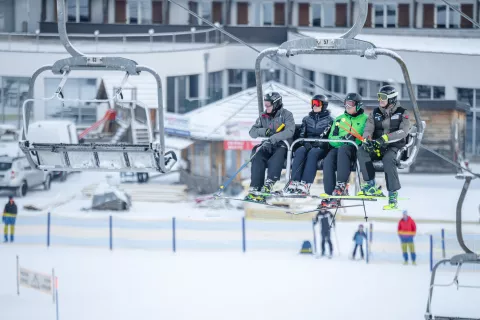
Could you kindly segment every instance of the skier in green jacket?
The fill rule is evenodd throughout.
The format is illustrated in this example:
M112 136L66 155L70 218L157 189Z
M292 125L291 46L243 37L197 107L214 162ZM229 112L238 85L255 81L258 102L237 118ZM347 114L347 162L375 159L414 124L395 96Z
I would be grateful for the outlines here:
M352 163L356 161L357 151L356 147L349 143L340 142L346 140L354 141L357 145L361 145L361 141L353 136L350 132L358 133L361 137L363 133L368 116L364 112L362 98L358 93L348 93L344 101L345 113L337 117L334 122L328 138L340 141L336 142L329 142L332 148L329 152L324 160L323 167L323 173L324 189L326 194L331 195L339 196L348 194L346 188L346 184L350 175ZM334 208L340 205L338 199L330 199L322 199L321 207ZM353 131L350 126L354 129Z

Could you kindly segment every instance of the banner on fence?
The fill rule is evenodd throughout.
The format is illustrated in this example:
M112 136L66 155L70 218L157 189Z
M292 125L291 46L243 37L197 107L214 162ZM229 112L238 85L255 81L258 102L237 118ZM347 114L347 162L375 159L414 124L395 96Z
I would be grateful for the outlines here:
M52 294L53 290L53 285L52 276L41 273L36 272L25 268L20 267L18 276L19 278L19 284L24 287L32 288L44 293Z

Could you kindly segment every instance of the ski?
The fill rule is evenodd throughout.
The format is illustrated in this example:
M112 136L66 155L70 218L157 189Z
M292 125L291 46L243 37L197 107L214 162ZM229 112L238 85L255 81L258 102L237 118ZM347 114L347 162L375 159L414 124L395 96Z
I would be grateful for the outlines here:
M321 194L320 196L312 195L287 194L283 194L280 192L271 193L253 192L253 194L267 198L274 198L297 199L319 199L319 200L331 198L336 198L350 200L358 200L373 201L377 201L377 199L382 199L381 197L365 196L333 196L325 194ZM388 199L388 197L385 198Z
M359 200L363 200L370 201L371 199L375 199L372 201L376 201L376 199L384 200L388 200L390 198L387 196L367 196L363 195L353 196L346 195L342 196L334 196L323 193L323 194L320 195L320 198L331 198L344 199ZM397 198L397 200L409 200L409 198Z
M300 215L305 214L322 210L332 210L336 209L352 207L360 207L364 205L347 205L345 206L340 206L333 208L323 207L325 208L318 208L306 211L299 212L289 211L285 212L288 214L296 215Z

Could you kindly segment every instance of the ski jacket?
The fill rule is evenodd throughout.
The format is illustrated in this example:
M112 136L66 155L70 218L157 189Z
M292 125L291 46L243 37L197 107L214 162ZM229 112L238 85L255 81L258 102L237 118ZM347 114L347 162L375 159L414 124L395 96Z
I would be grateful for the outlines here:
M321 230L321 234L325 236L330 234L330 225L335 226L335 221L333 220L333 216L331 212L329 211L324 212L326 213L320 214L322 213L317 214L316 218L320 225Z
M365 232L363 231L358 231L354 234L353 241L358 245L362 245L363 243L363 239L367 239L367 236Z
M15 202L10 203L10 201L5 205L4 210L3 216L6 217L11 216L15 217L17 214L17 206Z
M363 135L364 138L370 138L374 140L380 138L383 134L388 134L388 139L386 142L390 147L401 148L406 145L406 138L410 129L410 123L408 111L397 103L389 108L377 108L369 115Z
M367 120L368 116L365 114L363 109L361 109L354 115L349 115L346 111L335 119L329 134L329 139L340 140L344 139L350 133L340 127L341 126L351 130L347 124L342 121L343 119L358 132L361 136L364 132L365 124ZM339 142L330 142L330 145L335 148L341 147L345 143ZM355 139L355 143L360 146L361 142L359 139Z
M273 117L266 113L262 113L262 115L258 117L255 123L250 130L249 134L252 138L256 138L260 137L269 138L272 144L276 145L283 140L287 140L290 145L293 141L293 137L295 130L295 123L293 115L291 112L282 107L281 109L277 111ZM266 130L269 129L273 130L275 132L282 123L285 124L285 128L281 132L276 133L269 137L266 136Z
M416 234L416 225L413 219L409 216L408 216L406 220L402 218L399 222L398 227L398 234L401 240L404 241L413 240L413 238Z
M320 112L316 113L312 111L309 115L303 118L301 127L300 129L299 138L326 138L328 135L331 126L333 122L333 118L331 116L328 110L325 112Z

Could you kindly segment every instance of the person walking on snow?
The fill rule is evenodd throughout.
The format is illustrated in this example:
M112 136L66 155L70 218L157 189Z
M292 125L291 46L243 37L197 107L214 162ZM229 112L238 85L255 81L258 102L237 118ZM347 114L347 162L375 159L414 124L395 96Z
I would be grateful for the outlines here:
M355 245L354 250L352 255L352 259L355 260L357 248L360 248L360 251L361 259L364 259L363 242L364 239L367 240L367 236L365 232L364 231L363 226L364 225L360 224L358 229L354 235L353 240L355 243Z
M10 242L14 242L15 225L16 221L17 213L17 206L15 202L14 201L12 196L9 196L9 200L5 206L2 218L2 222L4 223L4 242L8 242L8 229L10 229Z
M270 193L274 185L280 178L287 152L287 147L282 140L286 140L290 145L293 141L293 137L295 130L295 124L293 114L283 107L282 98L280 94L276 92L272 92L265 95L264 100L265 112L261 114L252 127L249 132L250 136L254 138L262 137L267 139L263 141L261 145L251 151L257 152L257 148L261 148L252 160L251 173L251 182L248 194L244 200L265 203L265 196L256 194L260 191L263 193ZM279 132L276 130L284 123L284 129ZM265 171L268 167L267 179L265 181Z
M309 195L310 187L314 180L317 170L317 162L325 157L329 150L329 144L326 142L304 141L302 146L295 151L293 160L291 181L286 191L287 194L296 194ZM307 116L303 118L299 134L299 138L312 138L323 139L328 136L333 120L327 107L328 107L328 98L324 95L319 94L314 96L311 101L311 106L312 110Z
M361 191L357 195L363 195L384 196L380 188L375 182L375 171L372 160L381 160L383 163L389 200L388 204L383 207L384 210L392 210L398 208L397 200L398 196L398 191L401 187L398 175L396 159L397 153L406 143L406 138L410 129L410 123L408 111L401 106L397 99L398 93L394 86L386 85L381 88L378 94L379 106L369 115L363 136L366 140L363 144L363 148L359 148L358 158L363 178L365 182L361 187Z
M344 140L354 141L358 146L362 143L352 135L347 123L357 131L359 135L363 134L367 116L364 112L362 98L358 93L348 93L344 101L345 108L345 112L335 119L328 138L341 141L329 143L334 148L328 152L323 164L323 169L324 189L326 194L338 196L347 195L346 184L350 176L352 163L356 162L357 148L349 143L340 142ZM322 199L320 207L334 208L338 206L338 199L330 199Z
M408 214L407 210L404 210L402 219L399 221L398 228L398 233L401 243L402 251L404 260L404 264L407 265L408 263L408 250L410 250L411 259L413 265L416 265L416 256L414 242L414 238L416 234L416 226L415 222Z

